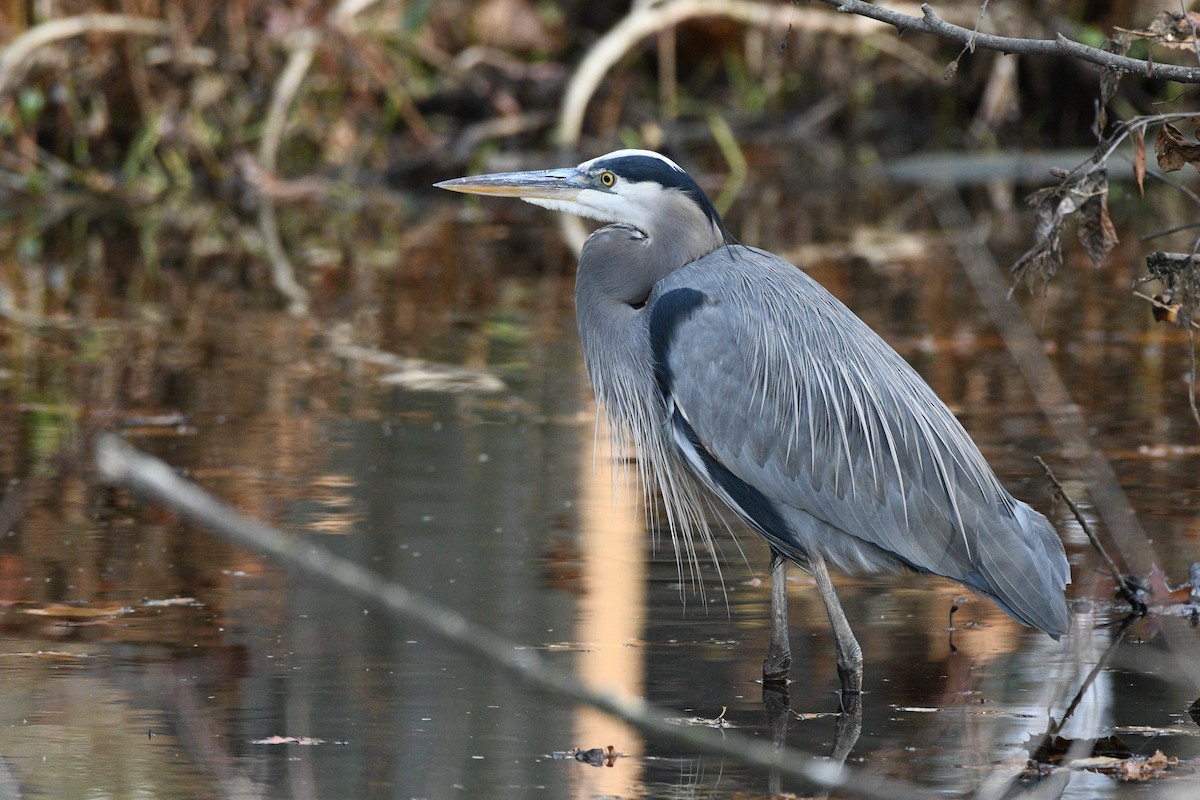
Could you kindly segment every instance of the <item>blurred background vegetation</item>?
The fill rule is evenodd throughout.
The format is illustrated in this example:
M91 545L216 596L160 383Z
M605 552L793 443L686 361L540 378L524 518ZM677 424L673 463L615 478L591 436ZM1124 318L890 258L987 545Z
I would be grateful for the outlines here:
M981 51L961 57L958 45L927 36L907 35L813 2L727 3L739 9L768 9L769 25L721 15L698 18L617 44L615 62L587 99L580 139L561 134L562 105L579 71L631 14L666 4L525 0L394 0L186 2L182 0L4 0L0 7L0 386L22 423L8 431L9 475L36 473L78 433L145 410L173 413L196 405L194 370L230 355L229 328L273 331L235 346L259 346L259 356L289 364L348 342L388 352L485 365L535 335L546 308L569 309L574 253L543 227L520 223L542 213L519 204L496 204L485 218L459 198L439 197L433 182L476 171L568 164L624 145L661 149L687 165L746 241L795 247L859 238L846 223L870 208L897 248L901 234L935 226L924 204L871 180L872 170L912 155L1048 151L1095 146L1097 69L1067 58L1019 58ZM1051 37L1057 32L1100 46L1116 27L1143 28L1161 9L1153 1L990 3L983 29L1010 36ZM1029 246L1032 215L1020 202L1029 187L1011 184L973 189L987 208L1005 211L990 235L1021 251ZM1177 85L1127 78L1109 105L1109 122L1190 102ZM294 328L283 331L230 315L287 311L302 312ZM968 27L977 24L979 2L938 3L940 16ZM1155 215L1154 207L1134 203L1114 206L1114 218ZM1160 192L1155 203L1186 205L1182 193ZM1185 60L1195 53L1158 50L1154 58ZM1128 286L1130 271L1121 268L1110 284ZM958 57L961 65L949 81L942 72ZM1146 43L1136 40L1130 55L1146 56ZM917 15L917 4L890 4Z
M39 316L121 316L130 302L184 302L201 286L231 291L231 302L273 308L281 301L271 289L271 259L288 259L322 313L344 313L363 298L356 292L378 280L413 280L442 272L442 292L463 291L457 255L427 222L433 181L481 168L497 153L550 150L535 163L566 163L619 146L647 146L687 155L686 162L712 175L800 166L805 184L845 183L857 168L918 151L1034 149L1092 145L1096 70L1068 59L1013 59L982 52L965 58L952 81L940 76L959 49L952 43L896 33L811 2L774 4L786 26L757 27L718 17L692 20L631 45L588 104L583 142L556 159L554 130L562 97L576 65L630 10L630 4L532 0L428 0L330 3L268 0L192 3L177 0L5 0L0 17L0 42L13 42L48 23L78 17L79 31L25 50L17 63L8 47L0 71L0 282L4 307ZM1059 31L1095 45L1116 26L1137 27L1150 21L1159 5L1143 1L992 3L987 30L1037 38ZM1152 111L1169 94L1165 84L1126 81L1114 105L1118 115ZM279 98L289 58L306 49L312 59L286 98L277 135L269 131L270 108ZM979 13L978 2L938 3L940 15L970 27ZM106 33L98 14L153 22L155 27ZM259 215L264 201L279 208L277 233Z
M1099 71L1072 59L1000 56L870 23L811 0L728 0L723 4L768 25L716 14L618 42L630 16L667 3L525 0L0 0L0 416L0 625L12 643L137 642L112 663L156 666L201 651L211 683L195 690L236 737L268 718L254 702L274 669L305 681L284 659L266 660L286 624L309 618L304 596L248 555L94 480L86 466L92 433L115 429L253 517L384 551L403 540L386 564L449 595L475 582L499 629L536 619L539 602L566 620L577 606L557 586L585 596L577 542L634 541L583 520L590 461L591 405L570 323L574 255L544 211L516 202L483 205L431 188L435 181L482 171L569 165L619 147L653 147L679 160L716 199L735 235L801 263L894 343L964 420L1020 497L1045 497L1028 453L1057 454L1053 439L915 184L879 180L884 167L979 164L985 171L959 188L997 257L1011 262L1030 246L1035 213L1021 201L1036 183L986 179L989 155L1044 153L1071 168L1095 148ZM1187 336L1155 322L1128 288L1145 269L1139 236L1195 219L1189 196L1148 180L1146 198L1114 175L1108 206L1123 243L1099 269L1073 244L1061 280L1016 294L1040 336L1158 540L1189 554L1200 537L1195 511L1196 449L1183 386ZM1145 28L1164 7L1163 0L991 1L981 31L1046 39L1058 32L1099 47L1116 27ZM18 773L89 784L100 750L82 745L48 769L61 711L31 735L23 699L8 731L30 743ZM82 741L108 743L119 726L137 765L180 752L145 746L147 722L107 723L116 706L89 683L63 703L88 723ZM1108 126L1138 114L1191 110L1188 87L1126 76L1108 107ZM939 698L943 662L930 658L900 690L904 706L961 702L975 662L951 663L953 701ZM900 609L923 620L913 653L941 648L944 590L901 590ZM583 69L611 44L615 60L588 95L579 138L563 134L563 106ZM670 607L648 639L676 642L679 612L675 573L660 544L657 595ZM334 653L367 717L393 708L357 681L388 680L343 653ZM1016 653L1020 637L1001 624L973 633L982 653ZM983 0L937 2L942 18L972 28ZM364 775L395 774L395 740L383 735ZM876 651L908 655L886 623L863 637ZM59 624L86 605L123 617L117 624ZM633 618L596 593L597 622ZM32 660L27 686L44 687L56 664ZM1195 64L1195 52L1155 48L1154 60ZM693 694L692 650L682 650L679 686ZM1185 230L1152 246L1187 250L1196 234ZM142 599L199 599L163 614ZM919 770L905 740L891 760ZM874 586L860 582L849 595L875 604ZM152 683L143 705L157 712L164 690ZM724 648L725 633L701 645L707 658ZM728 651L729 672L758 666ZM750 636L762 615L747 604ZM451 706L452 725L475 723ZM919 3L887 4L919 16ZM353 626L376 627L355 608Z

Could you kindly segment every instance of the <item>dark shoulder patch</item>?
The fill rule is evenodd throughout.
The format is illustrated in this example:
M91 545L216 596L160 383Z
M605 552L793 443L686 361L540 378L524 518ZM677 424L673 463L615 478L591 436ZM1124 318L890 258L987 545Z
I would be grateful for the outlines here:
M690 288L681 288L666 292L656 300L650 312L649 329L650 341L654 363L655 378L660 392L665 396L670 392L673 381L668 363L668 358L677 327L690 318L693 314L705 301L705 295L698 290Z

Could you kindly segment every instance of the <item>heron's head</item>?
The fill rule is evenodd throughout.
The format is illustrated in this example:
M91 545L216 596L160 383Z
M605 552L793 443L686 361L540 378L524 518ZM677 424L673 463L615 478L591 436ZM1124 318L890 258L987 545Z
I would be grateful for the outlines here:
M716 244L732 241L712 203L692 178L670 159L653 151L628 149L613 152L568 168L484 175L454 179L434 184L440 188L459 192L519 198L533 204L605 222L631 226L651 238L664 235L690 235L713 238Z

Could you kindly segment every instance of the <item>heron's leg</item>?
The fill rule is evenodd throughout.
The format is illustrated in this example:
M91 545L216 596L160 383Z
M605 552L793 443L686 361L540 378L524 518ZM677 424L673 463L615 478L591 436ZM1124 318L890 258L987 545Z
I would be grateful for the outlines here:
M856 695L861 692L863 663L861 648L850 627L836 594L823 558L816 554L809 554L809 564L817 586L819 594L824 604L833 630L837 657L837 664L844 704L847 695Z
M791 663L789 636L786 581L787 560L777 552L772 551L770 566L771 588L770 640L768 652L763 664L763 683L779 683L786 682Z

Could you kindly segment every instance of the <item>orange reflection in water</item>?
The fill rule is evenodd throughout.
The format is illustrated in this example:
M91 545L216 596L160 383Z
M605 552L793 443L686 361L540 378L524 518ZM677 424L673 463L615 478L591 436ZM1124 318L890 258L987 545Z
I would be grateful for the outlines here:
M592 442L580 442L580 548L584 590L578 609L577 638L583 648L576 662L581 681L592 688L643 696L644 652L640 645L646 611L644 540L644 519L637 501L637 487L628 469L617 475L623 454L612 452L607 430L601 423L593 452ZM640 752L643 744L640 735L630 727L594 709L580 707L575 716L576 746L584 749L613 747L624 756L603 767L581 767L574 794L578 798L634 796L641 779ZM581 428L585 441L591 428Z

